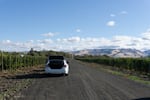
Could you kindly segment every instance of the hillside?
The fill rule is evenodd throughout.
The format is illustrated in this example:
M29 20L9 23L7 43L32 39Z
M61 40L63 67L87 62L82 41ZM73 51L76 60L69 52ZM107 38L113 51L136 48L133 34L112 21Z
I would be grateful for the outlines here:
M87 55L106 55L112 57L134 57L132 58L144 57L150 55L150 52L147 51L145 52L139 50L133 49L87 49L85 50L75 51L73 52L75 56L76 55L82 55L80 56Z

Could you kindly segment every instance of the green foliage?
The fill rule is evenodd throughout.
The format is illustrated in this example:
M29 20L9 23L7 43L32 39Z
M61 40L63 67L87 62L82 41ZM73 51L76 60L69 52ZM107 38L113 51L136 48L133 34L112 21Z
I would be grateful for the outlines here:
M48 56L53 55L59 55L64 56L68 58L71 57L70 54L62 52L48 51L34 51L32 47L31 49L28 53L24 54L26 53L16 52L4 52L0 51L0 71L3 70L12 69L16 69L20 67L27 67L34 66L38 65L45 64L48 57Z
M127 70L134 71L144 74L146 74L150 73L150 59L148 58L114 58L103 56L81 56L83 57L79 56L74 57L78 60L89 62L91 62L101 64L112 66L117 68L121 70L125 70L123 69Z
M0 70L15 69L19 68L20 67L25 67L34 66L42 64L45 64L46 57L44 56L36 56L26 55L22 56L18 54L11 53L7 53L3 52L5 53L0 52L1 53L0 56Z
M27 54L27 55L34 56L38 56L47 57L51 55L52 56L58 55L67 57L68 58L72 56L68 53L63 52L51 51L44 51L46 50L41 51L37 51L33 50L33 48L31 48L31 49Z

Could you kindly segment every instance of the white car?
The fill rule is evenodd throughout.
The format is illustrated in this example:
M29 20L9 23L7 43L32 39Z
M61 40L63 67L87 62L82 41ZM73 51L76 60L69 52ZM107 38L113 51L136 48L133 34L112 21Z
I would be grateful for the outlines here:
M47 63L45 67L45 73L50 74L62 74L66 76L69 74L69 62L65 60L63 56L50 56Z

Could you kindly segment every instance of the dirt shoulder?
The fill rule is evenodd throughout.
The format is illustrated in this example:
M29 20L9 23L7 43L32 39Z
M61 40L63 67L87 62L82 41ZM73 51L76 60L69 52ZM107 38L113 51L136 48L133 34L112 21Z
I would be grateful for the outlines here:
M28 67L24 68L20 68L16 70L8 70L1 72L0 73L0 100L7 100L15 94L23 89L28 87L32 82L34 79L35 78L29 79L22 78L17 79L16 77L22 75L30 74L33 73L31 74L35 73L40 70L43 70L43 67L41 67L42 65L40 66Z
M137 82L143 84L150 86L150 76L145 75L135 72L126 70L122 70L115 68L111 66L104 65L95 63L91 63L79 61L78 62L83 64L87 66L93 67L99 70L102 70L106 72L110 73L114 75L122 76L123 77Z

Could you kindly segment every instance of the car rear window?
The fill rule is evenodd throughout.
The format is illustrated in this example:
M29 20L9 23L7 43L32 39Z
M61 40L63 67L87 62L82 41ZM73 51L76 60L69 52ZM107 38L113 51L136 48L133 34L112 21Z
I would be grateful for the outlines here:
M58 69L63 67L64 65L64 61L62 60L50 60L49 65L48 63L49 67L51 67L53 69Z
M62 60L64 60L64 57L62 56L49 56L49 60L57 59Z

